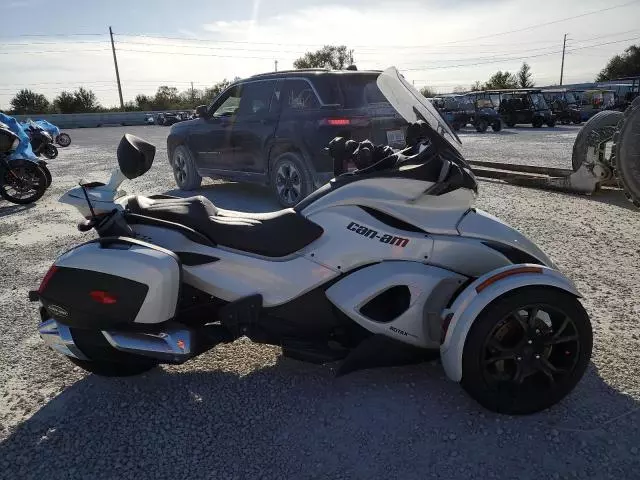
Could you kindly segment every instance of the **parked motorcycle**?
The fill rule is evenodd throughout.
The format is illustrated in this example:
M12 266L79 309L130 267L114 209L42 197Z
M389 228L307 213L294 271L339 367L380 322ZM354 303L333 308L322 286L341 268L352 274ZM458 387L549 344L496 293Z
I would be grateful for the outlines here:
M459 140L433 106L392 67L380 74L376 84L391 106L408 122L405 148L396 152L387 146L335 138L328 147L337 177L292 208L270 213L249 213L221 209L202 196L189 197L127 195L119 189L124 180L138 178L151 168L156 147L133 135L125 135L117 148L118 167L108 184L84 183L66 193L60 200L77 208L85 219L78 224L79 231L95 230L99 236L60 255L30 298L41 303L39 333L45 343L82 368L99 375L121 376L142 373L161 363L183 363L220 343L246 336L257 342L282 346L284 356L316 363L340 361L339 375L360 369L406 363L438 350L446 374L487 409L512 414L534 413L558 402L574 388L587 367L592 349L592 328L575 286L533 242L495 217L471 206L479 185L457 146ZM342 173L350 160L358 169Z
M10 154L15 151L20 143L20 137L10 129L8 125L0 122L0 196L6 200L16 204L29 204L41 198L47 187L47 179L45 174L36 162L25 159L9 159Z
M32 121L29 121L24 129L28 136L29 136L33 152L38 157L42 155L49 159L55 159L58 155L58 150L54 144L54 139L52 135L39 125Z
M27 128L31 122L36 124L50 134L53 138L55 143L61 147L68 147L71 143L71 138L69 134L60 131L60 129L55 125L43 119L44 120L34 120L36 121L28 120L22 124L24 128Z

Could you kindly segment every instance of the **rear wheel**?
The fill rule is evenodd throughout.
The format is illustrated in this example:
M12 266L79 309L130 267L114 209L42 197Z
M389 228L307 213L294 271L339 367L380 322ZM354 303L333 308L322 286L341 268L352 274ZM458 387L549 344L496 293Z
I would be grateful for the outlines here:
M620 121L624 116L623 112L611 111L602 111L590 118L580 130L574 142L572 154L572 168L576 172L586 160L590 145L602 144L611 141Z
M463 366L462 387L485 408L496 412L510 414L529 414L549 408L571 392L583 375L590 360L593 339L591 326L587 313L577 299L569 293L549 287L525 287L506 294L492 302L477 318L468 333L463 352Z
M535 128L541 128L543 124L544 123L542 118L538 117L535 117L532 121L532 126Z
M556 125L556 121L555 119L551 119L547 121L546 124L549 127L555 127Z
M28 204L36 201L43 196L47 188L47 178L45 173L36 163L26 160L13 160L9 162L9 167L3 171L3 178L0 179L0 196L10 202L17 204Z
M477 132L484 133L488 128L488 123L486 120L482 119L482 120L477 121L475 127Z
M516 123L513 118L509 116L510 117L505 118L505 122L508 127L511 128L515 127Z
M196 169L196 165L191 152L185 145L180 145L175 148L172 157L171 165L173 170L176 185L182 190L193 190L199 188L202 182L202 178Z
M56 138L56 142L59 146L63 147L67 147L71 144L71 140L70 136L66 133L60 133Z
M494 132L498 132L501 131L502 127L502 124L500 120L496 120L492 125L492 129Z
M312 185L311 176L308 171L301 156L295 152L287 152L278 156L273 163L270 174L270 183L273 191L279 203L286 208L292 207L312 192Z

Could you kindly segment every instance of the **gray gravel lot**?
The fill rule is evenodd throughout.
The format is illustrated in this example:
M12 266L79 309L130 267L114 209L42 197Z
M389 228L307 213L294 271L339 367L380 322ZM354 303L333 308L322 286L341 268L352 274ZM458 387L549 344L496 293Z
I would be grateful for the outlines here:
M59 252L87 238L74 228L79 217L72 208L59 205L56 200L80 178L104 180L115 164L115 146L126 130L157 144L156 163L147 175L123 186L128 192L157 193L175 188L166 159L165 140L168 130L159 126L70 130L73 143L50 163L55 182L42 200L30 208L0 203L0 430L0 478L252 478L384 478L627 479L640 478L640 326L640 212L631 209L619 191L607 190L592 198L530 190L483 180L477 206L501 217L533 239L578 284L595 328L595 349L592 365L574 393L550 411L527 417L497 416L481 409L457 385L446 380L439 363L366 371L335 379L332 366L313 366L282 358L278 348L255 345L243 339L220 347L182 366L163 367L141 377L111 380L84 374L62 357L43 347L36 333L37 311L26 299ZM551 129L520 128L485 134L462 133L468 159L520 162L569 168L576 126ZM263 188L210 182L201 191L223 208L267 211L277 207Z

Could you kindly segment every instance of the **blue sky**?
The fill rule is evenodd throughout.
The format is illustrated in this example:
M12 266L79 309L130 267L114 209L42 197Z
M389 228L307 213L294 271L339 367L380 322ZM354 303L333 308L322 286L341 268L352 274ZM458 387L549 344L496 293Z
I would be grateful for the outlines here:
M395 64L417 86L429 85L443 91L488 78L496 69L516 70L525 58L532 68L537 84L558 82L563 33L569 33L568 52L565 64L565 83L591 80L611 56L640 39L640 3L541 27L527 27L626 3L622 0L543 0L533 3L527 0L406 0L382 2L375 0L296 0L191 0L182 2L175 0L117 0L103 1L59 0L52 9L50 0L5 0L2 14L16 19L4 23L0 38L0 107L7 107L10 99L21 86L31 88L52 97L64 89L73 89L83 85L94 90L103 106L117 104L112 58L107 35L109 24L114 29L125 100L132 100L138 92L152 94L160 84L169 84L185 91L193 81L196 88L203 88L220 80L272 70L276 59L280 69L289 68L295 58L324 44L345 44L352 47L359 68L382 68ZM19 19L28 17L27 25Z

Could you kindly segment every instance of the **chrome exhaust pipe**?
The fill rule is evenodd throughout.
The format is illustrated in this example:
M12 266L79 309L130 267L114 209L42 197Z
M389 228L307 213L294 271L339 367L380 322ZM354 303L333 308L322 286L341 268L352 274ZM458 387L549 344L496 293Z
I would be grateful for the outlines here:
M117 331L102 331L103 336L114 349L132 354L156 359L160 361L172 363L181 363L195 355L194 332L186 327L172 326L162 332L152 333ZM88 357L83 353L73 340L69 327L58 323L52 318L41 323L38 328L38 332L46 345L64 355L81 360L90 361Z

